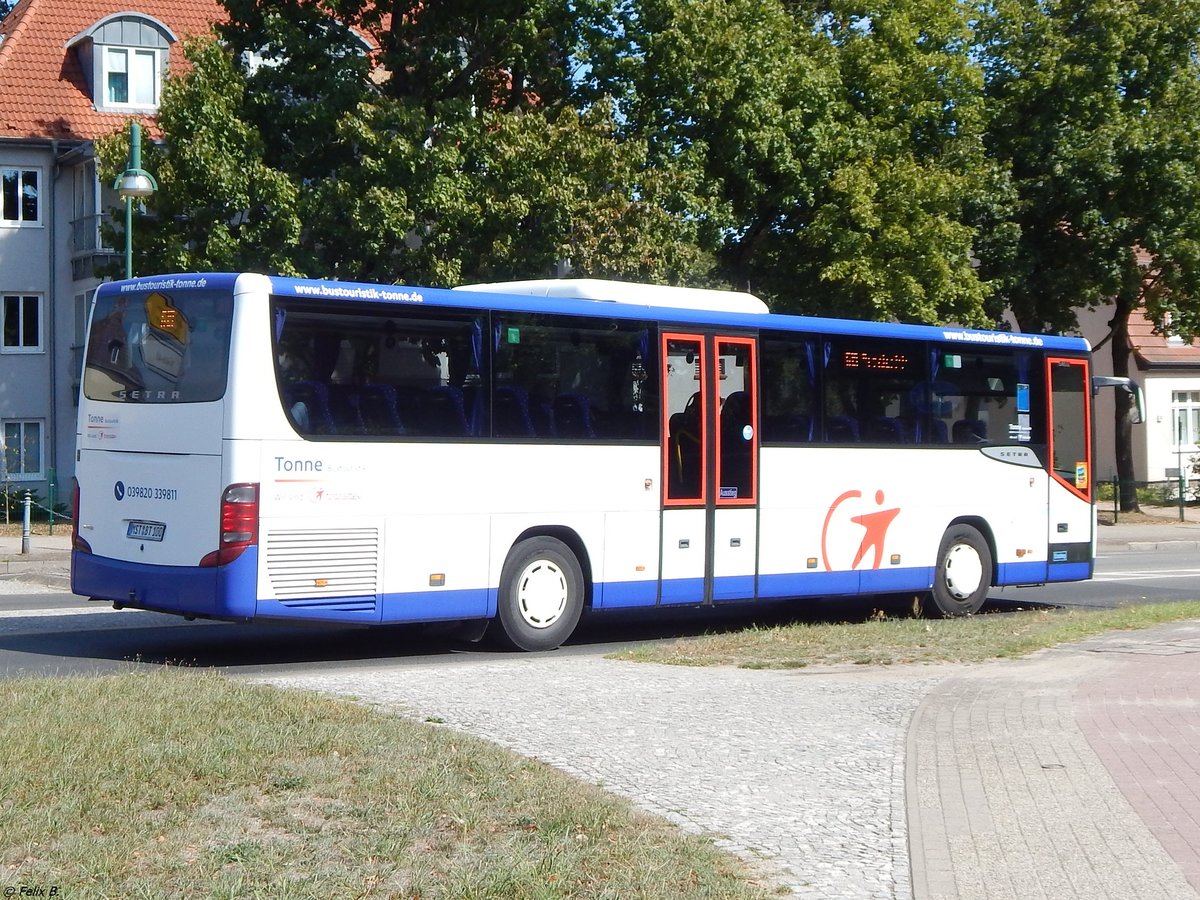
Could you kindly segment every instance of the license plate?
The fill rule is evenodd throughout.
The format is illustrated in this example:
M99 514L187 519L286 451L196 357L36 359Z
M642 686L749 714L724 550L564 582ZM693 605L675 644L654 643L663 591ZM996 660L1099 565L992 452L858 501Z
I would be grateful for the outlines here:
M159 542L163 540L165 532L165 524L135 521L129 521L127 529L127 537L131 539Z

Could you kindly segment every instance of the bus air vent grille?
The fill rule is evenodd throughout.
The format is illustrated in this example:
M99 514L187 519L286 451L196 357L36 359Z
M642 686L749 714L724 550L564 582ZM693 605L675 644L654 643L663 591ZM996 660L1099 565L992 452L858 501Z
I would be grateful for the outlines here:
M379 534L377 528L348 528L313 530L271 530L266 541L266 561L269 580L277 599L370 596L379 592Z

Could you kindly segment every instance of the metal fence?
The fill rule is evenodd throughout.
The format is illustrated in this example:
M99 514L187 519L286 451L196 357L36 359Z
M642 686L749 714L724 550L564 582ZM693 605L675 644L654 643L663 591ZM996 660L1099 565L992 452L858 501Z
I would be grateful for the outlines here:
M1200 479L1169 478L1157 481L1138 481L1132 482L1139 506L1178 509L1179 521L1185 520L1185 510L1200 503ZM1119 519L1122 482L1114 478L1097 483L1096 505L1099 511L1110 511L1115 521Z

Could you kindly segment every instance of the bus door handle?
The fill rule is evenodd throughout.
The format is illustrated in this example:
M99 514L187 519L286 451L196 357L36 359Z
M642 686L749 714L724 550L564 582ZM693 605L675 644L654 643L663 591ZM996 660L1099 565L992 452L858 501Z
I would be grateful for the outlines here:
M680 539L678 545L680 549L688 549L690 546L690 540L685 538L686 539Z

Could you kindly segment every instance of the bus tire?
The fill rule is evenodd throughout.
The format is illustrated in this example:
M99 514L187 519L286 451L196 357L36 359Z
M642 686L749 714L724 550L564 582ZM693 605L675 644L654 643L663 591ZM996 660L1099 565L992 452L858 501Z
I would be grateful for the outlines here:
M578 623L584 605L584 581L581 568L574 554L563 542L551 537L533 537L518 543L511 551L502 570L498 599L497 617L500 628L497 636L502 644L518 650L539 651L555 649L569 637Z
M982 607L991 584L992 566L992 554L986 541L977 529L964 524L950 526L944 535L939 548L932 593L937 612L943 617L972 615Z

